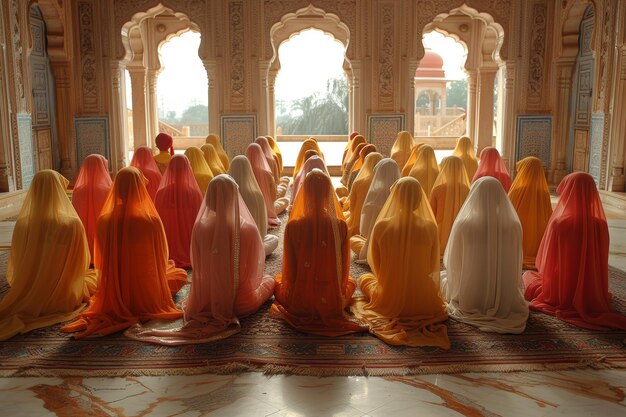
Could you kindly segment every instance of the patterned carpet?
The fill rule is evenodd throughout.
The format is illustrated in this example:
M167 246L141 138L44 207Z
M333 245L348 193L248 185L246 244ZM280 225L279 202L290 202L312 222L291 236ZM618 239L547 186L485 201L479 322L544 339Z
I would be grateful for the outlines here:
M451 346L449 351L436 348L413 348L389 346L368 334L361 334L331 338L303 334L293 330L282 322L268 315L269 301L255 314L242 320L241 332L227 339L208 344L168 347L133 341L119 334L97 339L77 341L58 331L59 326L34 331L0 343L0 376L61 375L95 376L190 374L207 372L232 373L251 370L275 373L314 375L394 375L465 372L546 370L584 367L607 368L626 368L626 331L587 331L565 323L545 314L531 312L525 333L518 335L501 335L482 332L473 327L451 320L447 322ZM610 281L614 309L626 313L626 274L611 268ZM266 273L272 275L280 271L282 247L267 259ZM4 275L6 268L6 253L0 256L0 296L8 290ZM352 262L352 276L357 277L367 269ZM175 298L180 302L189 291L188 285ZM275 234L282 235L282 229Z

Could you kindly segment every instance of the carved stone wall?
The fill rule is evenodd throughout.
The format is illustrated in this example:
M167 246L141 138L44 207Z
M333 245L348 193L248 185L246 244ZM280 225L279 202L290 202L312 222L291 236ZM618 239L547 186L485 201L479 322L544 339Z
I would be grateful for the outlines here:
M530 48L527 103L529 107L536 107L541 105L544 88L545 59L547 19L547 4L543 3L534 3L532 9L532 30L530 40Z
M233 1L229 3L230 40L229 38L230 49L230 95L229 93L231 110L236 110L245 111L246 93L246 52L244 36L244 5L243 1Z

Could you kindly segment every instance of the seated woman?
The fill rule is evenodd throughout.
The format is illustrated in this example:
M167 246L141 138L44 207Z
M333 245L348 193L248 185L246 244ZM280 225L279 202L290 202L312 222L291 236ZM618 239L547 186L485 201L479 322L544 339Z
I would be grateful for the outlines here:
M472 181L473 178L478 167L478 161L475 155L473 144L470 138L466 136L463 136L457 139L456 145L452 155L460 158L463 162L469 180Z
M222 163L216 150L211 144L205 144L200 147L206 162L214 176L225 173L226 171L222 164Z
M319 170L312 170L306 177L285 229L283 265L282 274L276 276L275 301L272 307L272 313L277 314L298 330L303 332L328 336L336 336L365 330L361 325L350 319L345 309L350 303L351 297L355 289L355 282L349 275L349 249L346 223L337 217L334 193L330 177Z
M132 327L124 335L140 340L168 345L203 343L225 338L239 331L239 318L255 313L261 305L271 297L274 289L274 281L271 277L263 275L265 255L258 230L239 193L237 185L229 175L218 175L211 181L194 227L192 241L193 279L189 295L183 305L185 323L181 328L169 329L160 329L158 324Z
M523 232L523 268L536 270L535 263L536 255L550 217L552 213L551 200L542 162L538 158L528 157L516 162L517 175L508 194L508 195L519 217Z
M203 152L197 147L189 147L184 154L189 160L193 173L202 195L204 196L208 187L208 185L214 176L214 175L204 158Z
M340 180L342 186L338 187L336 191L340 197L348 195L348 183L352 169L355 164L359 158L361 150L369 144L362 142L355 146L354 150L350 154L349 158L346 162L343 169L342 176ZM356 143L357 139L360 135L353 141Z
M425 195L418 181L411 177L404 177L397 181L378 217L370 238L367 258L372 272L360 276L359 283L364 297L355 298L352 309L356 316L368 324L371 332L385 342L394 345L421 346L437 346L447 350L450 346L446 325L442 323L449 317L439 291L439 275L440 269L437 227Z
M415 141L410 133L406 131L402 131L398 133L395 141L390 152L391 159L395 160L399 167L403 167L408 160L415 145Z
M318 169L330 176L324 160L315 154L306 159L302 169L300 171L294 182L291 194L290 207L294 205L298 194L301 189L305 179L308 173L314 169ZM308 154L313 152L315 151L307 151L307 155Z
M389 196L391 187L400 177L400 171L396 162L390 158L384 158L374 167L374 175L362 206L360 220L359 234L355 235L350 238L350 243L352 251L357 255L356 263L367 263L367 243L379 213Z
M149 147L139 147L134 152L130 165L139 169L147 181L146 188L151 199L154 201L162 176Z
M268 218L268 224L270 228L279 226L281 223L278 217L287 207L289 203L289 199L285 197L277 198L277 191L272 174L264 155L259 145L255 143L251 143L246 150L246 156L250 162L251 167L260 189L264 196Z
M487 147L482 150L480 157L480 162L475 174L471 181L473 183L478 179L485 176L490 176L498 179L507 193L511 187L512 181L505 164L497 149L492 147Z
M528 271L523 276L525 287L525 298L530 301L530 308L555 316L561 320L586 329L598 330L617 329L626 330L626 316L612 310L610 303L611 295L608 290L608 268L609 236L607 222L594 180L588 173L576 172L566 176L558 186L559 199L547 226L546 231L540 245L536 260L538 272Z
M174 155L173 138L169 135L165 133L159 133L155 139L155 143L160 152L154 156L155 161L162 175L164 173L168 166L172 156Z
M416 160L408 174L419 181L427 197L429 197L435 182L439 174L439 169L433 148L428 145L423 145L418 155Z
M438 228L440 255L443 256L453 224L459 211L466 199L470 189L470 184L462 160L455 156L450 156L443 159L441 165L441 170L433 186L430 196L430 203Z
M368 144L360 149L358 158L352 166L348 179L347 187L348 191L350 191L355 180L359 174L361 169L362 168L366 158L370 154L376 152L377 150L376 146L372 144Z
M522 229L517 215L501 185L495 178L487 177L480 179L472 185L470 193L453 226L444 258L445 271L441 274L441 290L448 303L448 315L457 320L477 327L482 331L519 334L524 331L528 314L528 306L523 297L522 270Z
M264 198L253 172L249 161L244 155L238 155L233 158L229 170L229 174L235 181L239 187L239 191L250 213L256 224L263 242L265 256L269 255L278 247L279 239L277 236L268 233L268 222L267 211Z
M229 158L227 154L222 146L220 138L215 134L210 134L206 137L205 142L206 144L210 144L214 147L218 154L223 168L228 171L229 165Z
M169 259L173 260L176 266L180 268L191 268L190 249L192 229L203 198L188 160L184 155L174 155L171 160L155 199L155 207L163 223L169 250Z
M68 181L57 172L50 170L41 170L34 176L15 224L9 256L7 274L6 278L10 288L0 301L0 341L4 341L18 334L70 320L76 317L85 306L87 301L96 288L96 271L89 270L90 258L89 249L83 226L66 193Z
M108 162L104 156L97 154L91 154L85 158L80 169L72 194L72 203L84 226L91 256L91 263L93 263L93 258L94 238L96 231L96 223L107 196L111 188L112 182L108 169Z
M272 150L275 159L279 169L279 172L282 176L283 169L283 165L282 154L275 140L272 136L265 136Z
M324 159L324 156L315 138L312 137L305 140L302 145L297 156L294 168L293 175L294 181L297 176L305 162L305 155L306 151L311 150L315 150L322 159Z
M343 205L344 213L348 227L348 233L349 237L359 234L362 207L372 181L374 172L374 168L379 161L383 159L382 153L374 152L367 155L364 163L358 175L354 181L348 197Z
M342 158L342 165L341 169L342 175L345 170L348 163L354 154L360 144L366 144L365 137L357 133L353 136L351 133L350 139L347 145ZM348 170L349 172L349 167Z
M108 197L98 221L94 255L96 268L100 273L98 287L90 302L89 308L79 316L78 320L65 326L61 330L67 332L83 332L73 337L80 338L88 336L102 336L117 332L140 322L155 318L171 319L181 317L182 313L175 306L171 295L176 293L187 281L186 271L174 267L174 263L168 260L168 249L165 234L161 220L148 195L145 185L146 179L134 166L120 169L115 178L112 190Z
M403 167L399 167L401 171L401 176L408 176L412 168L419 156L425 144L420 142L415 145L407 161Z
M272 172L277 189L277 197L284 197L288 188L290 181L289 177L281 177L281 170L280 170L268 141L264 136L260 136L255 139L255 143L257 143L261 148L269 166Z

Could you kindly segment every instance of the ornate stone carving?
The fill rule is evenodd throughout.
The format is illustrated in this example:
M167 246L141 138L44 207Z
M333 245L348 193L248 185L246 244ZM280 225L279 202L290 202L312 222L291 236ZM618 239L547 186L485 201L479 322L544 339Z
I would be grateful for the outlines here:
M15 180L17 189L22 189L22 182L20 150L18 136L18 128L17 113L10 113L11 133L12 138L14 138L13 143L14 164L15 172Z
M531 43L529 67L529 83L528 104L539 104L541 101L541 97L543 89L544 71L544 60L546 37L547 7L546 3L537 3L533 5L532 17L533 27L531 35Z
M606 100L606 93L610 79L607 73L608 71L608 63L610 54L612 33L614 36L614 29L613 31L614 21L613 16L614 10L611 6L611 2L607 1L605 5L603 20L603 28L600 55L600 66L598 74L600 81L600 89L598 97L598 102L601 107L602 111L607 111L606 104L609 100Z
M23 60L23 50L20 27L20 18L19 14L20 4L19 0L13 0L11 5L12 9L11 18L13 51L13 55L15 67L14 72L16 92L18 99L25 99L24 83Z
M379 55L378 59L379 67L378 75L379 81L379 92L378 90L379 106L382 108L393 106L393 94L394 90L393 85L393 63L394 41L394 8L393 4L384 4L381 8L379 28L381 32L379 40Z
M80 55L81 64L82 102L84 110L95 112L98 110L98 97L96 57L93 12L93 7L91 2L78 2Z
M245 95L245 54L244 31L244 10L242 1L229 2L230 37L231 87L230 97L231 99L231 105L235 108L243 107Z

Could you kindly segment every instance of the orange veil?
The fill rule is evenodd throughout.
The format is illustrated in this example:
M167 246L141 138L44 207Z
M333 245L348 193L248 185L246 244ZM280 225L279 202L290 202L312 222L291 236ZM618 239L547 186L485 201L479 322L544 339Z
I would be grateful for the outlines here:
M150 148L146 147L140 147L135 150L130 165L139 169L147 180L146 188L152 200L154 200L162 178L161 172L158 167L155 161Z

